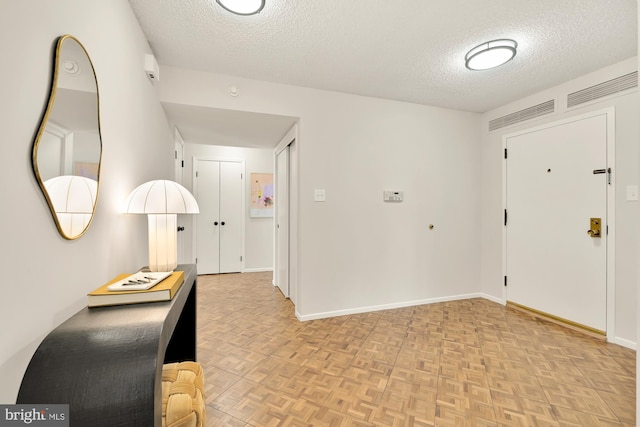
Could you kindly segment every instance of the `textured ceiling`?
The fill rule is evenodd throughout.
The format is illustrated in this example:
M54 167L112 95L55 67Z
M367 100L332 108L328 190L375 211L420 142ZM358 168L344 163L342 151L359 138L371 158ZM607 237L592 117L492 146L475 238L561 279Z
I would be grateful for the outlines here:
M451 108L475 112L485 112L509 102L625 59L637 55L637 0L312 0L268 0L264 10L258 15L243 17L228 13L211 0L129 0L160 65L168 65L287 84ZM495 38L514 38L519 44L518 53L514 60L499 68L486 71L468 71L464 65L464 54L476 45Z

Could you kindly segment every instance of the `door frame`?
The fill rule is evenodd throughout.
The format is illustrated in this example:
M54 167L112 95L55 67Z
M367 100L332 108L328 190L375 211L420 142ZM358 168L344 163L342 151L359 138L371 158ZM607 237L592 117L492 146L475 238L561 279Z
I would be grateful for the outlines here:
M241 272L245 272L245 264L246 260L245 251L245 230L247 213L246 198L247 191L246 184L248 181L246 178L246 160L241 158L231 158L216 156L206 156L194 155L192 158L192 187L194 195L197 194L197 167L198 161L236 162L241 164L242 182L242 188L241 192L242 202L241 240L242 261L241 262ZM192 227L193 231L192 240L192 252L194 260L197 259L197 219L194 215L190 215L192 218Z
M299 299L298 272L298 216L299 160L300 143L297 122L285 135L274 149L273 156L273 163L275 182L277 188L277 174L276 163L277 155L288 146L292 147L289 152L289 298L295 307L297 307ZM273 284L275 287L275 280L278 269L278 263L277 250L278 246L277 225L278 212L276 203L274 215L274 220L273 231L274 235L273 260L274 269L273 274ZM296 309L296 316L298 317L298 310Z
M276 262L274 272L274 283L281 291L285 297L290 298L290 270L289 266L290 258L290 214L291 210L290 203L290 159L291 145L296 141L294 140L276 153L275 158L275 170L276 206L274 218L276 235L274 250ZM283 210L286 210L285 221L286 230L283 231L280 220L283 201L287 202ZM286 255L281 256L281 245L286 243ZM282 278L280 272L286 272L286 283L283 283L283 276ZM280 190L284 185L286 194L281 194ZM284 154L284 160L281 165L281 158ZM284 166L285 170L281 172L281 166ZM282 174L284 174L285 179L282 179ZM281 239L283 233L285 237ZM286 284L286 289L282 286Z
M610 182L607 188L607 208L606 206L608 232L606 242L606 337L607 341L614 341L615 337L615 204L616 200L615 193L615 107L610 107L549 122L544 124L503 135L502 140L502 154L507 148L507 139L557 126L602 115L606 116L607 131L606 164L605 168L611 168ZM502 226L502 269L503 277L507 276L507 226ZM502 166L502 206L504 211L507 206L507 159L503 159ZM506 305L507 299L507 288L503 286L502 299Z

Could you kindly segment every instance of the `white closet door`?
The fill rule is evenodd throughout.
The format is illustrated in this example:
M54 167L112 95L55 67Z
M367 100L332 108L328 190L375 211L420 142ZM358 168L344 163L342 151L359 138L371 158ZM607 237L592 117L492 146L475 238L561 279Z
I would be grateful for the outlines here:
M197 215L196 254L199 274L212 274L238 272L242 272L243 234L243 170L242 163L238 162L203 160L197 160L195 194L201 213Z
M200 212L197 216L196 245L197 250L196 254L198 274L216 274L220 272L220 178L220 162L214 161L198 161L197 163L197 173L195 193L199 207Z
M242 226L243 218L242 187L243 183L242 176L242 167L241 163L235 162L220 162L220 262L220 273L238 272L242 271Z

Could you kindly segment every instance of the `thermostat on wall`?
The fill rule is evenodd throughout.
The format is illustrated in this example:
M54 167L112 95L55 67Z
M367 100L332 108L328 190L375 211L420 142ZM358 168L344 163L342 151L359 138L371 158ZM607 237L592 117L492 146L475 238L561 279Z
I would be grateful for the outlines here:
M403 192L399 191L384 191L383 197L385 202L402 202L403 200Z

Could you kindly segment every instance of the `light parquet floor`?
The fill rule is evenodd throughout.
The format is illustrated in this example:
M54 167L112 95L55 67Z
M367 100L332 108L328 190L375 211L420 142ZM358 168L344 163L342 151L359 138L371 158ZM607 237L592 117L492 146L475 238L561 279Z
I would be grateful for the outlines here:
M635 351L609 344L483 299L472 299L332 318L301 323L295 317L293 307L271 283L272 274L268 272L225 275L200 276L198 282L198 358L205 370L208 427L317 426L635 426Z

